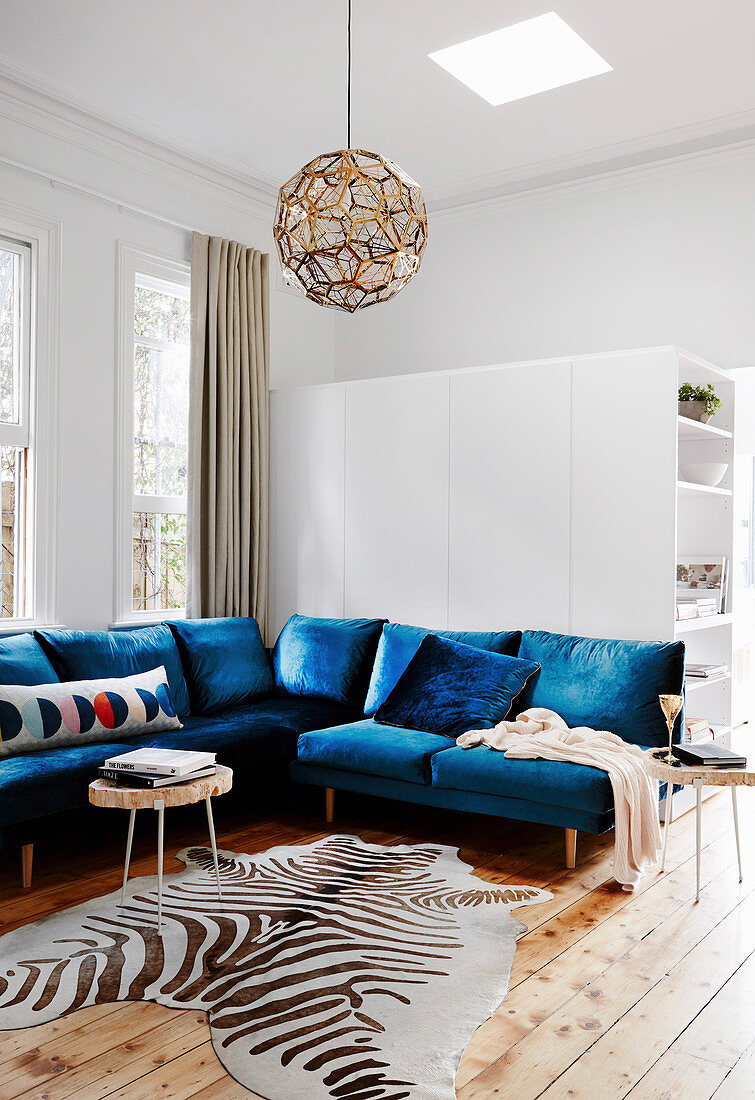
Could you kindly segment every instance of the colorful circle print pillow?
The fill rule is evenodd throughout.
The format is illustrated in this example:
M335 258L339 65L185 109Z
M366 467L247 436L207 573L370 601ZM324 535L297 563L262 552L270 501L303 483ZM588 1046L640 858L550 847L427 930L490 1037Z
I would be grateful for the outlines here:
M38 751L87 743L115 741L140 734L181 729L170 695L165 668L161 666L149 672L120 678L74 681L32 686L0 685L0 758Z

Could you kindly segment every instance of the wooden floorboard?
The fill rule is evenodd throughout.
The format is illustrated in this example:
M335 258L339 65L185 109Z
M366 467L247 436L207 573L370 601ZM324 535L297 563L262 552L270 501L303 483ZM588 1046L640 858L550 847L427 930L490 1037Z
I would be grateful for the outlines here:
M454 845L479 876L492 883L519 882L551 890L554 900L516 912L529 929L519 941L507 1001L471 1038L457 1076L458 1100L509 1097L513 1100L553 1100L582 1096L591 1100L745 1100L755 1093L755 794L743 789L739 798L746 879L738 883L727 791L707 801L704 807L703 895L695 904L694 814L686 814L672 825L666 874L650 873L633 894L622 891L611 877L613 838L580 835L576 870L565 870L563 831L337 794L335 825L325 826L319 800L255 816L238 808L218 817L219 845L234 851L255 852L277 844L307 843L333 832L352 833L379 844L437 842ZM0 1100L256 1100L225 1073L210 1044L206 1016L194 1010L180 1012L145 1002L92 1007L36 1028L0 1034ZM36 845L33 890L21 891L17 853L0 853L0 932L119 888L122 869L122 836L113 828L65 842L65 838ZM205 841L200 813L166 818L166 853ZM146 814L138 826L131 863L134 876L156 873L152 821ZM181 867L169 860L167 873Z

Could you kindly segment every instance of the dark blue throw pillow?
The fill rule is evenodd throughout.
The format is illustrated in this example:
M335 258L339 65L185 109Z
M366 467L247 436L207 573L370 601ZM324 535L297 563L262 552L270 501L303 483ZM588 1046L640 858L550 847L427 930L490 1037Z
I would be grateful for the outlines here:
M458 631L437 630L389 622L383 628L378 646L364 708L365 715L372 716L387 698L419 647L422 641L429 633L477 648L517 657L522 634L519 630L497 632L487 631Z
M490 728L508 716L513 701L540 667L538 663L483 650L430 634L426 636L393 690L374 715L375 722L456 737L471 729Z
M68 629L35 631L35 635L61 681L120 678L150 671L161 666L165 668L169 683L171 698L177 714L183 716L189 713L189 697L179 654L172 633L166 624L158 624L132 629L105 631L83 631Z
M200 714L210 714L227 707L240 705L273 694L274 682L269 658L264 646L257 621L251 617L223 617L191 620L173 621L168 624L176 640L186 675L193 712Z
M273 649L273 669L277 688L290 694L327 700L359 707L363 706L379 637L385 620L317 618L294 614L284 626Z

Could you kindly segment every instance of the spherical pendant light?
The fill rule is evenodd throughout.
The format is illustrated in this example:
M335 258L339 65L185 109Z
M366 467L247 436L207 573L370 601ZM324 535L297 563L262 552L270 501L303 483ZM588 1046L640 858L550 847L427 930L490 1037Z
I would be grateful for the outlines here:
M427 217L420 186L394 163L377 153L350 148L316 157L280 188L274 228L274 234L286 280L317 304L351 312L387 300L399 292L418 271L427 236Z
M418 271L428 235L427 216L420 186L395 163L380 154L352 147L315 157L280 188L273 230L285 280L316 304L351 312L385 301L397 294ZM351 0L348 1L347 145L351 146L350 94L351 72Z

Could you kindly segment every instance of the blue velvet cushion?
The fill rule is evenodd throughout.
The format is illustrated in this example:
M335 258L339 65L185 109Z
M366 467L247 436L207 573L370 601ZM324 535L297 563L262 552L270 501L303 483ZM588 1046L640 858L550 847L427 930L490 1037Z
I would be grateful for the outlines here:
M585 726L609 730L627 741L644 746L660 746L668 742L667 728L658 701L659 694L682 694L684 685L684 644L680 642L659 642L601 639L555 634L544 631L525 631L520 648L520 657L541 663L540 675L529 682L518 708L545 707L559 713L570 726ZM675 735L678 741L681 723L677 720Z
M179 654L170 628L163 623L129 630L117 631L42 630L34 632L61 681L96 679L111 677L123 677L150 671L161 666L165 667L174 708L179 716L187 715L190 708L188 692Z
M513 701L539 667L538 663L487 651L428 634L424 639L391 693L374 715L376 723L401 726L454 737L471 729L490 728L507 716Z
M517 656L522 631L488 632L462 631L441 631L395 623L386 623L381 633L364 708L365 715L373 715L380 705L385 701L427 634L431 633L463 644L498 653Z
M37 640L30 634L21 634L0 639L0 685L34 685L58 682L58 677L52 665Z
M297 758L299 763L404 780L413 783L428 783L430 778L430 760L433 754L451 748L453 744L448 737L426 732L380 725L369 718L336 728L320 730L303 734L298 739Z
M600 814L613 810L614 804L612 789L607 773L594 767L560 761L507 759L504 753L481 745L468 750L453 746L449 752L434 755L431 762L433 787L514 798L530 802L588 811Z
M273 693L274 683L270 661L262 640L257 621L249 616L175 621L167 624L173 632L184 667L193 713L210 714L230 706L246 703Z
M295 695L326 699L350 705L363 706L378 641L385 620L313 618L294 614L284 626L275 645L272 658L276 686L281 690Z

